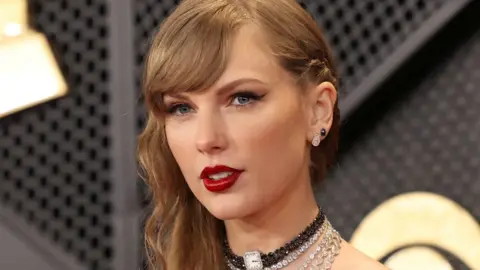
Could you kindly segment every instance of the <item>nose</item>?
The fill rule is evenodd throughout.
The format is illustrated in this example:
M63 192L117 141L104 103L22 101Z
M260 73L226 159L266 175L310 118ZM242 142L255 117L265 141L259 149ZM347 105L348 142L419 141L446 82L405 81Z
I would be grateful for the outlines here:
M198 118L196 134L196 146L199 152L209 155L215 154L220 152L224 150L227 146L227 142L225 126L222 117L219 112L205 112L201 114L198 114Z

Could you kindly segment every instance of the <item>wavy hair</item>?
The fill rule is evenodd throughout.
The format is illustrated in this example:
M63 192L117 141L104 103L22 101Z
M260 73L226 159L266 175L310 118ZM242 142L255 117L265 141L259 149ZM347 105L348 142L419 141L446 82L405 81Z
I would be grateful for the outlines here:
M222 242L225 233L223 223L208 212L200 203L189 189L181 172L169 148L164 129L164 120L159 108L162 95L167 92L178 91L192 91L208 88L222 75L228 61L232 39L240 27L249 24L254 24L261 28L269 41L269 47L280 65L297 79L304 90L308 84L317 84L327 80L337 87L338 77L333 61L330 49L322 33L311 16L295 0L185 0L164 20L154 37L145 63L143 83L143 92L148 113L147 125L139 137L138 154L142 175L149 188L151 199L151 211L145 223L144 234L149 266L150 270L225 269ZM319 147L311 150L311 162L314 166L312 179L322 180L327 169L333 162L337 151L339 124L339 111L336 103L333 122L328 135Z

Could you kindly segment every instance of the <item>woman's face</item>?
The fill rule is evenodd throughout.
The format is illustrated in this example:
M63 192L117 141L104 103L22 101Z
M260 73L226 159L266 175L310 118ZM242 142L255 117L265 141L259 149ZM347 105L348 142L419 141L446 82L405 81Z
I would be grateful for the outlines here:
M168 144L190 188L198 200L216 217L224 220L244 217L255 213L294 189L302 175L308 172L309 155L307 143L311 132L309 123L311 115L303 94L294 81L293 77L278 65L270 53L260 31L253 27L247 26L240 29L235 39L228 65L219 80L211 87L202 91L165 96L164 101L169 113L165 121L165 127Z

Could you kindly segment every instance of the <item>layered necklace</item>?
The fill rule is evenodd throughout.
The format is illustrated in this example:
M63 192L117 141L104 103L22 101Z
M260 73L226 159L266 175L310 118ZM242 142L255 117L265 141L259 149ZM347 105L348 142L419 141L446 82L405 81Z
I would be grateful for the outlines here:
M330 269L334 259L338 254L340 250L341 238L337 231L334 230L321 209L320 210L314 221L307 226L301 233L292 240L274 251L267 254L257 251L246 252L243 257L234 254L229 245L227 240L224 241L224 249L225 257L228 267L232 270L274 270L283 269L301 257L301 255L311 248L323 234L322 239L318 246L308 255L303 263L298 269L303 270L308 268L319 269Z

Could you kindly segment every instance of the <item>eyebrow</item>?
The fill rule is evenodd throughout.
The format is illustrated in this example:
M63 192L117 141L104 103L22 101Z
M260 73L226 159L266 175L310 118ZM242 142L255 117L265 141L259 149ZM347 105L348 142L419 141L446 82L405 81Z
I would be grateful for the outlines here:
M238 86L245 83L254 83L265 84L264 82L258 79L254 78L242 78L235 80L228 83L221 87L217 90L217 94L221 95L230 90L237 87Z
M226 92L227 92L236 87L237 87L242 84L249 83L257 83L265 85L266 84L262 81L258 79L254 78L241 78L232 81L220 87L216 92L217 95L222 95ZM174 97L179 98L185 98L183 94L184 93L177 93L173 92L171 93L167 93L166 96Z

